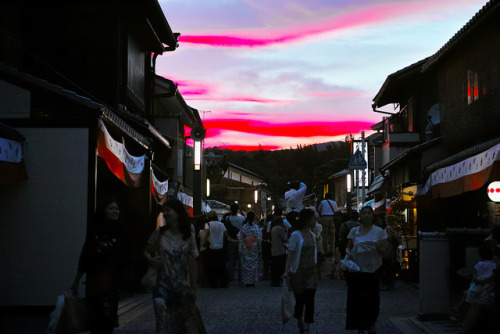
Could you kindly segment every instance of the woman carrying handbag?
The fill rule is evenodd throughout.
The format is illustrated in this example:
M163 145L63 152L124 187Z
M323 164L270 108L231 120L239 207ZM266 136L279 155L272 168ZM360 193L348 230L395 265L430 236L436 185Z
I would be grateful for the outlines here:
M312 230L315 226L318 219L318 214L312 210L307 208L300 211L297 224L297 228L291 235L288 241L288 249L289 253L286 261L285 272L285 279L288 284L288 288L292 290L295 297L295 304L293 316L297 319L297 323L300 333L309 333L309 325L314 322L314 302L317 283L316 267L317 261L316 236Z
M156 229L150 237L145 253L146 258L152 267L157 269L158 275L158 283L153 292L155 317L156 321L156 333L206 333L199 311L195 303L196 271L196 264L195 260L198 254L194 232L189 215L185 211L183 203L177 200L168 200L164 207L165 225Z

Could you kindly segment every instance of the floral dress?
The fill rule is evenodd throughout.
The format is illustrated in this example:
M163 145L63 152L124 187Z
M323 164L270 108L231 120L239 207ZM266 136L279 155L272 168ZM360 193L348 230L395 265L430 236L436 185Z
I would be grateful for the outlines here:
M238 234L240 242L240 251L241 265L242 269L241 274L242 283L248 285L252 285L258 282L259 278L259 255L261 251L262 233L261 229L255 224L251 224L245 223Z
M199 256L198 255L194 233L186 240L182 240L182 235L173 235L168 229L160 234L161 229L157 229L152 235L148 243L148 248L154 250L159 243L159 249L158 253L163 264L163 271L160 275L160 281L157 289L154 293L154 305L157 328L157 330L165 330L170 333L176 333L185 331L186 322L195 308L195 302L194 287L191 288L189 266L190 258ZM160 242L158 243L158 237L160 237Z

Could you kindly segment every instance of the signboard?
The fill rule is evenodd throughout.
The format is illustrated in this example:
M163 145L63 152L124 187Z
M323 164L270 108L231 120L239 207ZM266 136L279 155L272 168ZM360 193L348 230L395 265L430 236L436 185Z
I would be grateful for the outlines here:
M363 170L367 168L367 163L360 150L358 148L351 158L349 162L348 167L350 169L359 170Z

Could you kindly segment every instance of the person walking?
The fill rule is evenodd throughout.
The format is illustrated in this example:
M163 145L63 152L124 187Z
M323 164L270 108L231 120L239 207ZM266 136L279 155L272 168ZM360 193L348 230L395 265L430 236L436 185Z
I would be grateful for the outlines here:
M335 229L334 216L338 209L337 203L332 199L332 193L327 192L318 207L318 212L320 216L320 221L318 222L322 225L323 229L322 235L324 251L326 257L330 257L333 256L335 249Z
M312 231L316 224L317 219L313 210L307 208L300 211L296 229L291 235L288 241L288 249L289 253L287 257L285 269L285 276L293 292L295 299L294 316L297 320L297 323L300 333L308 333L310 324L314 323L314 302L317 285L317 278L316 271L317 257L316 240L315 235Z
M379 284L379 270L382 265L382 256L387 246L387 235L385 231L379 227L373 224L374 212L370 206L364 206L360 212L360 225L352 228L348 235L347 253L352 257L352 259L361 269L357 272L347 272L347 287L346 330L358 329L358 333L363 333L366 329L370 333L375 333L375 324L379 314L380 305Z
M184 204L178 200L168 200L164 206L165 225L156 229L151 235L144 253L147 261L159 271L159 282L153 293L154 301L154 309L156 321L156 333L205 333L205 329L198 312L195 302L196 272L196 258L198 254L195 238L194 228L192 227L191 220L184 208Z
M85 294L89 308L90 326L90 333L112 333L114 328L118 326L118 291L121 272L126 260L125 253L127 248L125 235L120 215L119 204L111 198L103 202L96 212L94 225L90 227L80 256L77 273L71 288L72 295L76 296L82 275L86 273Z
M281 279L283 275L285 270L286 258L287 257L286 250L287 234L285 228L282 217L278 216L273 218L271 225L271 285L276 287L281 285Z
M272 213L268 213L266 217L265 221L263 221L263 225L261 226L262 234L262 260L263 266L262 271L263 269L262 278L264 280L271 280L270 274L271 266L271 251L272 245L271 234L268 228L272 221L274 217Z
M359 224L359 212L357 211L351 211L349 215L349 219L347 221L343 222L340 228L338 235L339 242L338 247L338 249L340 253L341 258L344 258L346 254L346 250L348 243L348 235L351 229Z
M206 224L204 229L208 236L209 241L208 260L208 286L212 288L219 288L217 287L225 288L228 286L226 269L226 253L224 249L224 241L227 237L226 228L223 223L218 221L217 213L213 210L208 213L207 217L209 221Z
M287 214L293 211L297 212L297 213L301 211L303 207L302 201L307 190L307 186L303 182L295 181L293 182L289 182L290 189L286 192L285 192L284 196L286 203L286 209L285 213Z
M245 219L245 217L241 215L238 215L239 209L239 205L236 203L232 203L230 207L231 213L224 222L227 232L227 258L226 267L228 275L228 282L232 283L234 280L234 274L237 269L238 273L239 282L241 282L241 267L240 254L239 247L240 243L237 236L242 227L242 224Z
M242 282L246 287L255 286L259 279L259 258L262 239L262 232L258 225L254 223L255 215L253 211L249 211L241 229L238 235L241 245L241 251L240 255L241 263L241 274Z

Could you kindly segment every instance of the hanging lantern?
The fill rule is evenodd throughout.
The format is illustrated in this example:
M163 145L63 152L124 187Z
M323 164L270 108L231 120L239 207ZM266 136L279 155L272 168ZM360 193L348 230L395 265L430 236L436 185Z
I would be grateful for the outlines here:
M492 201L496 202L500 202L500 181L494 181L488 185L487 192L488 196Z

